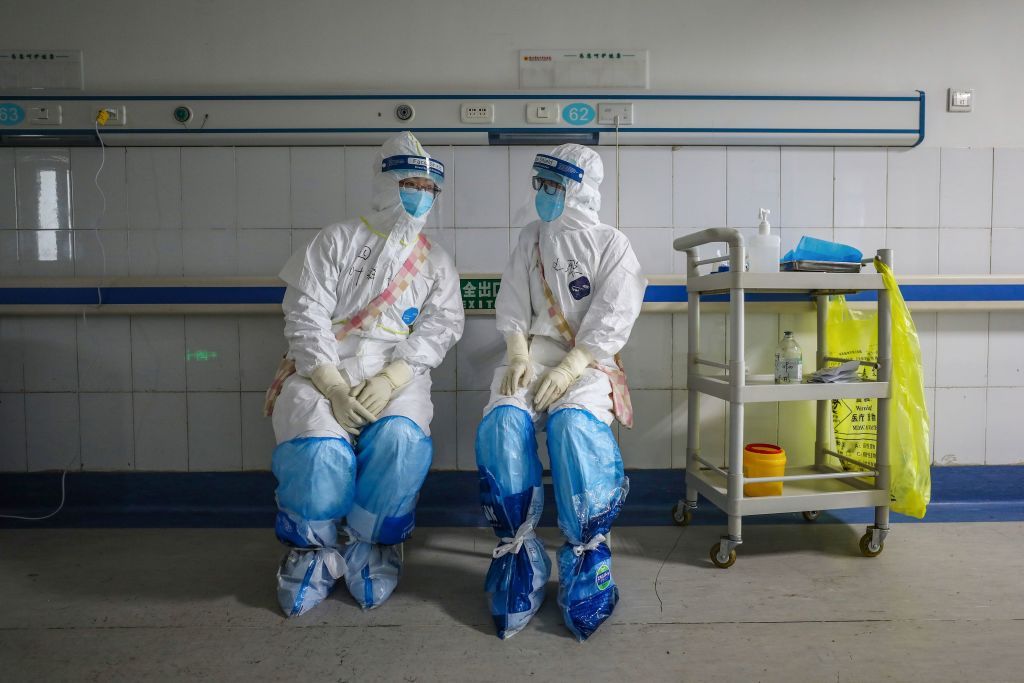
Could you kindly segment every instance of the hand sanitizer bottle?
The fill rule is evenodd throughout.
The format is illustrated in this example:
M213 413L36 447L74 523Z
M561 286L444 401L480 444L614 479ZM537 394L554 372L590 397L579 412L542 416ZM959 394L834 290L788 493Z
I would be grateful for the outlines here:
M751 238L749 249L749 271L761 273L779 272L780 252L780 237L770 233L770 225L767 219L770 210L762 208L760 212L760 221L757 234Z

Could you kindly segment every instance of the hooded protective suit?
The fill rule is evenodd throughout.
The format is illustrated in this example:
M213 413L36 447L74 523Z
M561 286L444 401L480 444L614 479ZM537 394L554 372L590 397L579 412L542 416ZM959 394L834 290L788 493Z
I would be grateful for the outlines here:
M279 276L288 284L283 304L290 357L297 371L284 382L272 414L277 444L271 465L278 482L277 538L291 547L278 572L278 595L283 611L290 616L300 615L324 599L338 578L344 577L354 598L367 609L382 603L396 586L400 568L399 545L414 528L414 505L432 458L430 374L461 336L464 320L458 276L451 258L434 244L406 288L376 317L338 342L334 332L385 290L393 278L403 278L402 270L419 237L427 216L413 217L403 204L398 183L403 178L429 178L441 185L444 166L429 157L411 133L403 133L384 143L374 169L374 213L322 229L307 248L292 255ZM332 402L311 379L329 370L354 397L364 381L382 376L396 363L408 370L375 420L349 434L332 412ZM344 517L350 542L342 549L335 524Z
M496 306L497 327L509 345L508 365L496 369L490 399L477 433L476 450L484 511L500 540L485 583L499 636L505 638L519 631L540 607L550 568L542 543L533 532L543 505L543 490L534 429L544 417L560 527L568 540L558 553L560 579L559 600L567 626L583 641L609 616L619 596L611 576L610 552L603 541L629 490L618 447L609 425L613 417L610 378L594 365L609 367L626 342L642 305L646 282L626 235L598 220L603 165L596 151L569 143L536 158L535 174L565 186L564 209L551 221L536 221L524 227L503 275ZM551 314L542 278L575 335L575 349L565 342ZM557 375L564 377L553 391L544 383ZM523 373L508 373L515 362L524 365Z

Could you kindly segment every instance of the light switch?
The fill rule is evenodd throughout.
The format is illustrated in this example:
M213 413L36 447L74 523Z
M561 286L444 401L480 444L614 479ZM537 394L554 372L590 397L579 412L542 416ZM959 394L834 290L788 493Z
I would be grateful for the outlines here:
M526 104L527 123L536 124L554 124L558 122L560 109L558 103L544 102L539 103L535 102L531 102Z
M948 91L948 103L947 110L950 112L958 112L962 113L971 112L973 108L973 97L974 93L973 89L964 89L950 88Z

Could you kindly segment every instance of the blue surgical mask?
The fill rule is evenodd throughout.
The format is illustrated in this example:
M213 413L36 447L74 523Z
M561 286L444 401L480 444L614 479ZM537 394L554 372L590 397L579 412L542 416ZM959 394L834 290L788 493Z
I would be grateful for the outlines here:
M431 208L434 200L434 196L432 192L421 190L408 190L400 187L400 195L402 203L406 211L413 217L418 218L426 214Z
M560 191L553 195L549 195L542 190L537 192L535 202L536 209L539 216L543 221L550 222L558 218L562 213L564 209L565 195L564 191Z

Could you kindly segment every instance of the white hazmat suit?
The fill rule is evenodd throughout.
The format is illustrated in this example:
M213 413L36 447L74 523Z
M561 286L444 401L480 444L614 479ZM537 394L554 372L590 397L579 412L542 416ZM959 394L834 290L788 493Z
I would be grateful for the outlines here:
M462 334L464 319L458 276L451 258L437 245L431 245L426 257L406 275L405 266L425 227L426 213L415 217L407 207L430 204L433 197L398 189L400 180L427 178L441 187L444 166L430 158L411 133L403 133L384 143L374 169L373 213L322 229L309 245L292 256L279 276L288 284L284 300L285 332L296 371L284 381L272 413L277 446L273 460L279 510L276 526L278 538L291 548L278 573L278 597L286 615L300 615L324 599L338 578L344 577L355 599L367 608L381 604L396 586L401 561L398 546L413 530L415 501L433 456L429 428L432 414L430 369L437 367ZM339 341L334 334L384 292L395 278L408 284L374 316ZM336 524L343 517L351 540L344 548L338 542Z
M559 550L560 600L567 626L582 641L610 615L617 599L605 537L629 490L619 450L610 426L613 416L612 387L607 370L615 367L614 357L624 347L642 305L646 282L626 235L598 220L603 165L596 151L568 143L534 161L539 211L557 207L544 219L525 226L503 275L496 306L496 323L508 346L508 363L494 371L490 400L477 433L476 447L484 511L500 539L486 584L499 636L504 638L519 632L540 606L550 567L541 543L533 531L544 503L534 427L544 419L560 526L569 541ZM544 281L576 340L574 345L566 342L545 290ZM544 197L541 192L553 193L555 187L564 187L564 196Z

